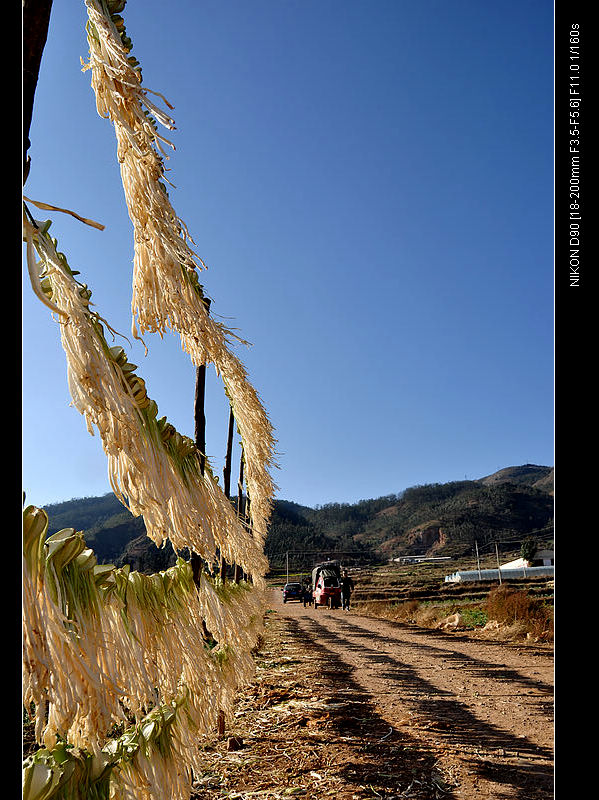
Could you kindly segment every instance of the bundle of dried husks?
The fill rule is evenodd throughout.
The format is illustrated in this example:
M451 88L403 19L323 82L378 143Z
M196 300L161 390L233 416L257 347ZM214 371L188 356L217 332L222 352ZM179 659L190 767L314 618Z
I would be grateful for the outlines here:
M190 564L181 558L173 568L150 576L98 563L79 533L69 528L47 537L47 514L31 505L24 510L24 702L36 721L36 737L44 751L26 763L26 769L68 783L76 778L65 773L61 739L96 758L94 770L104 770L109 762L114 770L113 780L125 797L159 798L166 784L172 797L188 798L193 770L200 771L198 740L214 732L220 711L230 712L235 692L254 674L251 653L262 628L263 605L260 593L248 584L225 586L204 576L199 590L194 582ZM123 736L110 738L114 725L128 726Z
M109 346L105 338L101 317L89 308L91 290L76 280L63 253L57 252L56 243L42 227L24 219L26 237L41 256L40 263L30 265L30 273L37 275L48 305L59 314L61 339L67 358L68 382L73 404L85 418L90 434L98 430L107 459L110 482L114 492L135 516L143 516L149 537L160 547L168 537L176 550L192 549L210 563L216 563L217 551L231 563L238 563L259 585L267 567L261 541L244 528L208 466L201 472L198 452L192 439L182 436L163 418L158 419L158 405L148 397L144 380L135 373L136 365L129 364L122 348Z
M99 433L113 491L134 516L143 516L148 536L160 547L168 538L176 551L191 550L207 564L199 585L189 562L179 557L176 566L151 576L99 564L80 533L70 528L46 537L48 520L44 512L31 506L24 511L24 705L35 720L35 736L40 748L25 762L24 799L110 797L114 800L154 800L167 794L176 800L189 798L193 771L200 771L198 739L212 734L222 713L230 715L236 691L254 674L252 651L262 630L265 607L264 578L268 565L263 546L275 488L269 470L274 464L274 432L258 395L230 345L241 339L208 314L208 305L196 272L205 266L192 249L193 240L170 204L163 163L170 142L158 133L157 121L172 130L174 120L150 101L120 15L126 0L87 0L90 65L98 112L114 123L125 196L134 230L135 249L132 305L134 334L175 330L196 368L212 362L222 380L242 441L250 524L246 526L219 485L203 453L163 417L122 347L109 346L104 330L115 331L90 305L91 290L77 279L48 231L51 222L36 222L25 205L23 223L29 273L35 294L52 312L59 326L73 405L84 416L89 434ZM221 559L241 567L251 583L229 584L209 576Z
M243 365L230 349L231 342L240 338L208 314L202 289L198 281L196 270L205 266L191 247L193 243L186 226L173 209L165 186L164 161L166 155L163 145L173 145L158 133L155 119L168 129L174 129L174 121L148 98L148 90L142 86L138 61L130 55L131 39L126 35L121 15L107 13L107 7L98 0L85 0L88 13L89 62L84 69L91 69L98 114L113 121L117 143L117 151L125 196L134 231L133 311L133 333L157 332L162 336L168 327L180 335L182 346L196 366L212 363L223 381L242 439L246 460L246 479L251 502L250 514L254 534L263 544L275 487L268 469L274 465L274 444L273 429L258 395L249 382Z

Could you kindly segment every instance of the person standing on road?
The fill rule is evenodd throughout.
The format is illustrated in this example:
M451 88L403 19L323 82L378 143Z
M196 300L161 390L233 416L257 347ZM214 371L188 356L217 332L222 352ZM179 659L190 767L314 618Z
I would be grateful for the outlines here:
M302 588L303 594L303 604L305 608L307 604L310 605L312 604L312 593L310 585L305 584Z
M350 610L350 603L351 593L354 587L354 583L347 570L344 570L341 580L341 588L342 610Z

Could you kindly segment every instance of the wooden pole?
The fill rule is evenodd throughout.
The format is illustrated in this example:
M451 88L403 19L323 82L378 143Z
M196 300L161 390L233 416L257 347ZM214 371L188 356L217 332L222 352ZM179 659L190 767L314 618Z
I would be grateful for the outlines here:
M242 446L240 461L238 484L237 509L238 515L243 525L245 517L245 509L243 493L244 468L243 453L243 448Z
M206 364L201 364L196 370L195 400L194 405L195 437L195 442L200 454L200 470L202 475L204 475L205 464L206 460L206 439L205 396ZM206 312L209 313L211 301L205 297L203 301L206 308Z
M227 500L230 500L230 486L231 470L232 448L234 425L234 415L231 407L230 406L229 416L227 440L225 460L223 471L223 490ZM226 564L223 557L221 560L221 577L224 581L226 573ZM237 567L235 564L235 574L237 571Z
M201 365L196 370L195 397L194 409L195 429L195 444L199 451L200 469L201 474L204 475L206 458L206 441L205 437L206 423L204 403L205 391L206 365Z
M234 417L232 409L230 407L227 441L225 463L223 471L224 487L224 492L227 499L230 499L230 485L231 473L232 451L232 447L234 428Z
M199 452L200 474L204 475L206 459L205 453L206 449L205 431L206 429L205 406L205 387L206 365L204 364L196 368L196 377L194 403L195 444ZM201 560L199 555L192 551L190 559L194 580L197 586L200 586L201 566ZM210 310L210 300L205 297L204 302L207 312Z
M205 408L205 387L206 365L204 364L198 367L196 371L196 380L194 410L195 430L195 442L200 454L200 471L202 476L204 475L206 459L206 444L205 431L206 427ZM223 710L219 710L217 721L217 735L222 738L225 732L225 715ZM197 564L200 560L199 556L192 552L191 556L192 570L195 562ZM205 297L203 301L208 314L210 308L210 300ZM221 559L221 578L223 574L224 564L224 559ZM207 631L205 622L203 619L203 625L205 632Z
M250 497L246 486L246 495L244 505L244 521L249 535L252 536L251 520L250 513ZM247 579L252 583L252 579L250 575Z
M243 526L245 523L245 506L243 494L244 468L244 462L243 443L241 449L239 471L238 484L237 507L238 518Z

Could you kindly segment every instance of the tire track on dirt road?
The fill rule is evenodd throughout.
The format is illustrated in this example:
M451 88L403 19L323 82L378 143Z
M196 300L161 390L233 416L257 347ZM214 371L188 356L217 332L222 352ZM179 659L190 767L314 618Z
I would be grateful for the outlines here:
M455 795L464 798L486 797L504 800L547 800L553 796L553 658L550 648L519 646L452 633L417 628L340 610L304 608L301 604L283 604L279 595L273 592L273 606L279 614L293 620L294 635L303 640L309 650L317 651L345 667L347 677L372 699L376 712L395 731L407 733L435 755L441 768L451 775L459 788Z

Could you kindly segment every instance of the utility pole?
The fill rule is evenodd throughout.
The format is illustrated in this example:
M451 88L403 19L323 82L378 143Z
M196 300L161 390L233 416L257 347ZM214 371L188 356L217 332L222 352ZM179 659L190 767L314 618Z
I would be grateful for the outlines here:
M501 586L502 582L501 569L500 565L497 542L495 542L495 546L497 565L498 569L499 583Z
M289 581L289 553L287 550L286 555L286 568L287 580L287 584Z
M479 555L477 539L475 541L476 556L478 573L479 580L482 580L481 572Z

